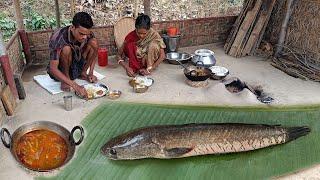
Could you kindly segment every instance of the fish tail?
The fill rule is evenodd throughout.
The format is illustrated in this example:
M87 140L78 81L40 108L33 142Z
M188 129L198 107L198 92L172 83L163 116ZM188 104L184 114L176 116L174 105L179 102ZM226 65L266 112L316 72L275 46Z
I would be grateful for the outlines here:
M294 127L288 128L287 132L288 136L288 140L286 141L291 141L303 136L307 135L311 130L310 128L306 126L301 126L303 127Z

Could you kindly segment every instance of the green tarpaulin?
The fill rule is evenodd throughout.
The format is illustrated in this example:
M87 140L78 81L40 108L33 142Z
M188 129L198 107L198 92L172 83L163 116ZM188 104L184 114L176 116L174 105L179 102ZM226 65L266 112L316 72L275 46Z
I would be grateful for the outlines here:
M85 118L81 123L85 130L85 138L82 144L77 147L75 156L69 163L58 172L56 176L49 178L70 179L137 179L139 180L168 179L255 179L268 178L293 172L299 169L309 167L320 162L320 150L319 135L320 123L319 119L320 115L320 106L304 107L276 108L243 108L196 106L180 106L141 104L118 103L106 103L98 107ZM308 135L286 144L249 152L228 154L224 155L210 155L168 160L152 159L148 159L128 161L113 161L104 156L100 152L100 148L111 138L130 130L140 127L152 125L169 124L200 123L231 123L229 122L240 123L269 124L273 125L278 124L286 126L295 126L306 125L311 127L312 132Z

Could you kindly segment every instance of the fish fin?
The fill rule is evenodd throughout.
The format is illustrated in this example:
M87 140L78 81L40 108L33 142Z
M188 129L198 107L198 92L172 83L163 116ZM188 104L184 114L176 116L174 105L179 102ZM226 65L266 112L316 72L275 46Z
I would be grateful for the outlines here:
M308 134L311 130L310 128L306 126L301 126L303 127L292 127L287 130L288 136L288 140L286 141L291 141L296 139L302 136L304 136Z
M175 157L182 156L182 155L187 153L193 150L193 148L180 147L178 148L164 149L164 152L165 150L167 156L171 157Z

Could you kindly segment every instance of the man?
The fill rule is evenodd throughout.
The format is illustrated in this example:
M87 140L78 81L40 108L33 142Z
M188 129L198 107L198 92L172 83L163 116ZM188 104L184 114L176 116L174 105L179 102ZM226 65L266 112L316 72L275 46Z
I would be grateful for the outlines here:
M161 37L158 32L150 28L151 24L151 20L150 20L149 16L142 14L137 17L135 24L135 30L129 33L126 37L122 46L119 50L117 56L118 63L124 68L129 76L133 77L138 73L142 75L149 75L165 58L164 48L166 47ZM129 60L129 63L125 63L124 59L126 56Z
M97 82L97 77L93 75L94 67L97 60L98 43L93 34L91 30L93 26L93 22L91 17L88 13L82 12L77 12L73 18L72 25L59 29L53 33L51 37L49 42L50 56L50 62L48 68L48 73L52 79L61 81L61 89L64 91L70 91L70 87L74 89L76 93L82 97L87 98L87 91L72 80L79 78L86 80L91 83ZM87 73L88 68L89 72Z

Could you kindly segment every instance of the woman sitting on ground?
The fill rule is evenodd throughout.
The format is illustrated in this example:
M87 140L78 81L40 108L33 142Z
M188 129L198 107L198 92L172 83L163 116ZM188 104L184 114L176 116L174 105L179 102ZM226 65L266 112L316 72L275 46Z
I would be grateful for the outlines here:
M118 63L125 69L128 75L132 77L136 75L136 73L143 75L148 75L163 61L165 57L164 48L166 47L161 37L158 32L150 28L151 24L151 20L150 20L149 16L143 14L138 16L135 23L135 30L129 33L125 38L124 42L122 46L119 50L117 56ZM124 59L126 57L130 60L127 64Z

